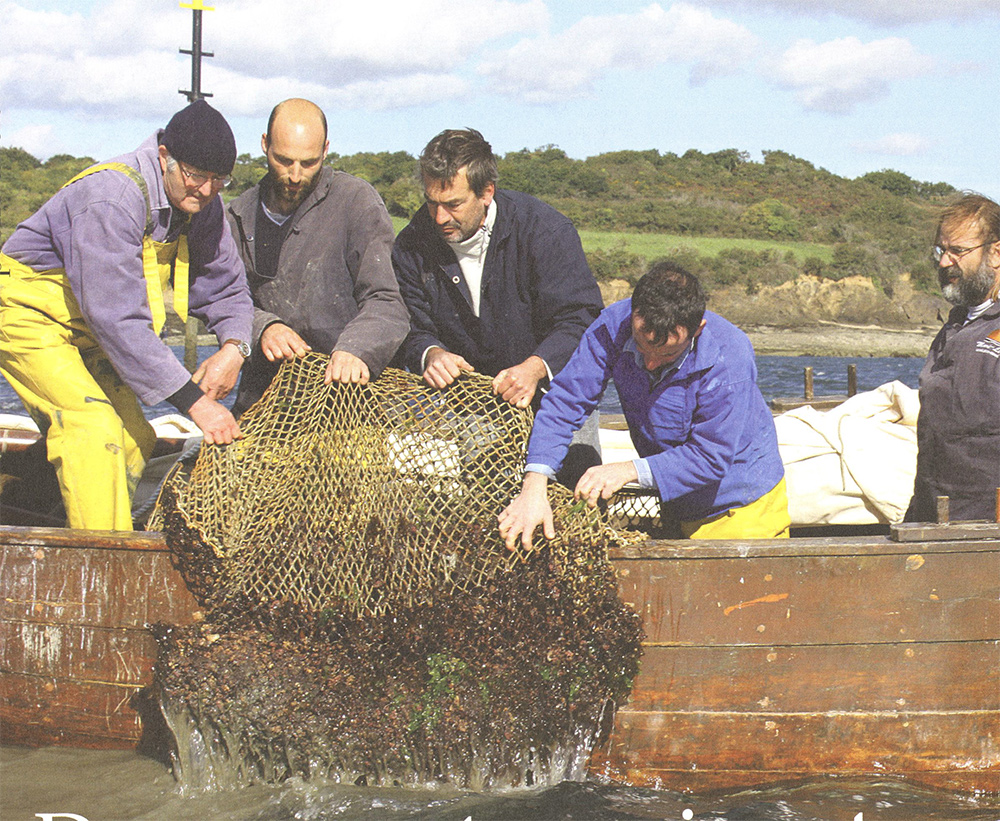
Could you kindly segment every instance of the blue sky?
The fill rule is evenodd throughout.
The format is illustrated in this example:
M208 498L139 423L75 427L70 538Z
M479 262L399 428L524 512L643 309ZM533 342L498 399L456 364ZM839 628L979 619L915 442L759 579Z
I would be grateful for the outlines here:
M759 162L763 150L781 149L848 178L891 167L922 181L942 181L1000 198L1000 157L995 103L1000 61L1000 0L603 0L373 0L352 4L326 0L205 0L204 48L217 56L203 62L203 88L233 125L240 153L260 154L260 134L273 104L289 96L306 96L324 107L331 125L331 150L344 154L365 150L404 150L415 154L443 127L476 126L500 153L555 144L577 159L616 149L700 150L741 149ZM5 45L0 56L0 145L21 147L42 159L60 152L104 158L132 149L186 102L177 90L190 86L190 59L177 51L190 45L192 15L175 0L0 0Z

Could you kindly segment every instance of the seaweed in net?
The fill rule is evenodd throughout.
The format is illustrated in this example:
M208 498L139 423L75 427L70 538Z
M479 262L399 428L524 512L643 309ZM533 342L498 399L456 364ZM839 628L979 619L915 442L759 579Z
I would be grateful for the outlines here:
M518 489L531 416L493 397L486 378L465 377L447 392L433 391L412 375L390 370L368 386L324 386L324 358L312 356L284 366L263 399L240 420L246 438L226 448L204 448L189 476L177 476L166 485L161 503L165 532L179 566L209 614L203 623L191 628L158 628L160 648L155 687L176 739L175 772L188 785L219 785L277 781L294 775L372 784L445 780L471 787L549 783L578 775L610 709L627 697L640 655L640 619L620 602L605 546L620 536L566 493L555 492L558 537L528 550L507 551L496 530L496 515Z

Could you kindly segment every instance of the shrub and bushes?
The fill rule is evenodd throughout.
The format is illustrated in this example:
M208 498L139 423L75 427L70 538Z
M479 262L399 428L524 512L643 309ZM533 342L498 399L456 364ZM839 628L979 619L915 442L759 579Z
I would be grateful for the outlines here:
M805 274L836 280L855 275L869 276L888 294L901 274L908 271L917 287L931 290L937 282L926 259L939 205L956 190L945 183L918 182L895 170L881 170L852 180L838 176L782 151L765 151L761 162L753 162L748 153L733 148L707 153L692 149L680 156L655 150L609 152L577 161L554 145L510 152L499 158L500 184L542 198L571 218L580 230L766 241L778 247L793 243L815 244L817 252L790 256L782 251L735 247L710 252L684 247L669 250L704 277L708 287L742 285L749 292ZM58 155L43 163L21 148L0 148L0 241L75 173L93 163L93 159ZM414 158L407 151L328 155L326 163L372 182L397 220L411 217L424 201ZM603 244L587 254L598 279L636 280L648 263L648 257L621 244ZM254 184L267 172L265 158L240 154L225 198L235 197Z

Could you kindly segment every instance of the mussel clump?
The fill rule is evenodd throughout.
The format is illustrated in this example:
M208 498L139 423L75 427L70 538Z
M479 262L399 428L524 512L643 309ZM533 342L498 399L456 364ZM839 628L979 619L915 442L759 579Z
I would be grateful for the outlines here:
M292 776L319 777L370 785L440 780L475 788L544 784L579 776L610 708L626 699L638 667L641 631L639 618L618 599L614 572L606 562L573 574L564 572L544 547L511 571L500 573L483 589L440 594L433 602L363 619L346 608L309 612L283 601L256 606L246 601L230 601L213 609L199 625L161 632L155 683L163 710L177 738L175 761L178 776L188 784L277 782ZM211 756L212 778L205 778L203 757Z

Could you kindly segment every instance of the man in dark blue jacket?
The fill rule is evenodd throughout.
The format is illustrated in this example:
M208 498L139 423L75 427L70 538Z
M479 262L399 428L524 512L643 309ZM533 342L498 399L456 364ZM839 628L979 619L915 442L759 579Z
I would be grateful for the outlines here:
M446 130L430 141L419 158L426 203L397 237L392 256L401 293L410 313L410 332L400 352L410 370L422 374L429 385L443 390L466 370L492 375L494 392L517 407L539 406L541 391L568 361L582 335L603 307L600 291L586 261L577 231L566 217L533 196L497 188L497 164L489 143L475 129ZM582 430L560 478L572 483L586 467L599 462L595 416Z
M905 521L935 521L938 497L949 497L951 520L995 519L997 511L997 490L1000 486L1000 285L1000 204L969 192L950 204L941 214L933 254L943 295L955 306L933 342L919 379L918 454L914 491Z

